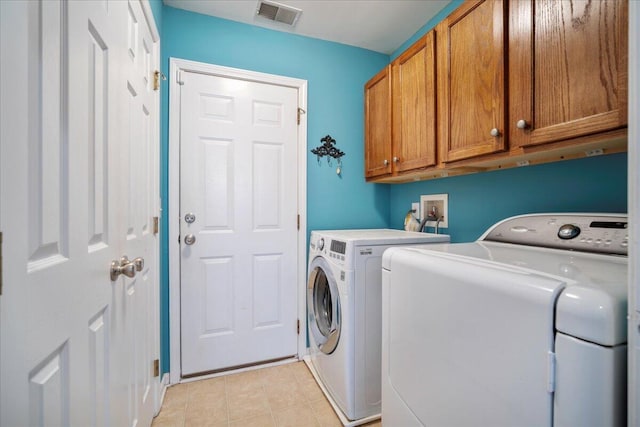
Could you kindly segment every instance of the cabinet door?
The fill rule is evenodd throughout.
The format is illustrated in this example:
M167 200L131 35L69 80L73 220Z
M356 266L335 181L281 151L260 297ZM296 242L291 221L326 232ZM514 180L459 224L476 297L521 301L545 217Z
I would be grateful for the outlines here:
M436 125L435 84L435 57L434 32L430 31L400 56L392 64L393 124L393 172L399 172L432 166L436 164L436 150L435 129Z
M370 178L391 173L391 140L392 136L391 125L391 87L390 64L365 84L365 177Z
M439 113L439 140L445 162L458 160L501 151L505 149L504 125L505 119L505 3L501 0L481 0L466 2L438 25L436 32L437 46Z
M619 128L627 124L627 53L628 2L624 0L594 0L590 1L550 0L510 0L511 15L509 40L510 128L510 139L512 146L524 146L551 142Z

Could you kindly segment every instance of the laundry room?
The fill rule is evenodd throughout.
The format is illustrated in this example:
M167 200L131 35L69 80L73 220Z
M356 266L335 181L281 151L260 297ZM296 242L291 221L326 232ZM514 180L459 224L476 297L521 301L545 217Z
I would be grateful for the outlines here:
M126 91L109 93L122 83L111 79L102 89L89 80L90 100L132 98L125 111L137 111L144 126L106 130L93 118L70 134L154 140L157 144L129 150L114 160L107 142L76 155L92 161L74 168L95 175L126 157L121 171L106 172L75 197L68 189L71 173L50 185L23 176L24 185L7 192L11 176L3 171L0 239L5 259L16 259L5 244L33 222L70 231L65 219L78 206L104 220L89 220L89 257L111 246L94 266L111 263L108 299L125 307L121 312L101 303L81 321L91 329L88 356L91 382L67 386L67 370L71 339L53 337L41 340L48 348L26 358L14 375L3 365L1 426L40 416L29 399L41 392L41 407L70 406L78 389L85 392L97 409L81 413L59 410L50 419L135 423L157 426L468 426L509 425L595 427L640 424L640 305L638 273L639 156L637 151L640 5L631 0L468 0L390 1L131 0L113 9L126 25L110 28L88 11L76 16L73 5L54 9L71 22L89 22L90 63L75 75L112 73L109 65L144 57L137 70L149 75L127 79L157 87L148 94L129 82ZM27 351L26 332L7 334L8 320L37 293L43 306L54 291L40 292L47 269L73 257L72 243L53 243L42 237L29 238L29 255L13 270L4 266L4 275L17 280L38 280L37 287L16 295L3 279L2 250L0 245L0 296L4 341ZM56 215L31 215L11 228L9 204L18 199L24 211L35 199L30 190L62 195L58 206L44 196L36 202ZM21 47L47 52L30 40L42 9L3 5L3 14L28 22ZM31 145L16 154L26 165L47 164L46 149L34 160ZM592 390L587 370L604 389L571 401L564 390ZM7 383L29 377L19 389L19 402L11 412ZM112 338L103 331L123 329L134 316L138 322L125 339ZM7 57L21 66L10 75L26 74L34 65L13 53ZM4 77L2 101L35 83L26 79L11 92ZM107 102L86 112L92 116L118 114ZM128 228L119 204L141 211L128 217L140 226ZM83 49L59 42L60 58L68 58ZM3 115L3 140L15 137L7 125L18 113ZM73 110L41 120L43 126L73 117ZM110 379L118 363L136 358L119 378ZM421 201L443 197L447 206L433 210ZM135 295L149 303L138 310L123 301ZM3 141L3 170L12 172L9 149ZM416 11L403 16L386 23L396 7ZM143 187L159 197L139 200L134 192ZM62 82L53 95L60 96L72 80L55 75ZM116 189L114 204L98 187ZM34 138L26 123L18 122L24 138ZM423 346L419 336L439 345L437 351ZM122 245L107 240L122 228ZM114 44L130 46L111 59ZM35 112L31 97L19 111ZM312 19L315 33L298 30ZM152 396L143 415L140 396ZM154 283L153 292L142 294L137 288ZM62 142L59 156L73 156ZM138 170L133 159L150 158ZM146 40L141 28L152 20ZM423 286L430 276L439 286ZM116 395L127 387L129 399ZM136 241L154 237L153 245Z
M494 164L478 172L424 180L409 178L399 183L379 183L365 178L366 162L365 148L366 134L363 88L371 79L463 3L456 1L445 4L417 33L388 55L375 52L245 25L172 7L175 3L167 1L162 9L163 33L167 35L163 45L163 68L174 57L237 68L300 78L308 82L307 104L302 118L307 125L306 176L306 229L308 234L315 230L402 228L406 213L423 195L444 194L448 196L448 227L439 229L454 242L470 242L479 238L491 225L510 216L543 212L580 212L627 213L627 150L616 143L585 156L585 151L551 153L548 157L556 161L541 161L535 155L530 162L522 161L516 166ZM314 154L312 150L323 145L323 138L329 135L342 154L339 158ZM163 114L167 114L168 90L163 95ZM330 320L326 325L328 337L332 328ZM311 326L307 324L311 341L313 334ZM166 293L169 285L165 282L162 286ZM170 357L165 351L163 361ZM164 69L169 77L172 70ZM164 137L163 144L171 143ZM165 144L163 152L170 150ZM425 231L434 232L432 226Z

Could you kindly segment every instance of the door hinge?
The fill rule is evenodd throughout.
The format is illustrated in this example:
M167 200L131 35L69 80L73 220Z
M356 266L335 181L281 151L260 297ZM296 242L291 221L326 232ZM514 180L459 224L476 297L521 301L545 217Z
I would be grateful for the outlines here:
M158 377L160 373L159 370L159 359L155 359L153 362L153 375L154 377Z
M297 333L299 336L300 332L300 321L301 320L297 319Z
M297 218L297 230L300 230L300 216L298 213Z
M158 234L159 230L159 218L158 216L154 216L153 219L153 234L156 235Z
M166 77L161 71L157 70L154 72L153 81L153 90L155 91L159 90L160 86L160 80L166 80Z
M180 85L184 85L184 82L182 78L182 70L178 70L176 74L176 82Z
M299 108L297 110L297 123L299 126L300 122L300 118L301 114L306 114L306 111L304 110L305 109Z
M2 254L3 240L3 236L1 231L0 234L0 295L2 295L3 287L3 261Z

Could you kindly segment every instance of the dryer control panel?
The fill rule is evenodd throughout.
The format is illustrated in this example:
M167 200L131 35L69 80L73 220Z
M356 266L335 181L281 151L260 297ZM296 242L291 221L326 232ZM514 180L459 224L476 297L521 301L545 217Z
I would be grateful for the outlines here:
M495 225L486 232L479 240L492 241L587 252L627 255L628 251L628 242L627 217L622 215L608 214L533 214L509 218Z

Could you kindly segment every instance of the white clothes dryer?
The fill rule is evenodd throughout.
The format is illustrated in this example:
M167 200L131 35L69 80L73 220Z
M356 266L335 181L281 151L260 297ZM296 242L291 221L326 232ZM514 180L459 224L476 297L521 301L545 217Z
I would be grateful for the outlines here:
M626 427L627 293L627 218L623 215L601 214L536 214L510 218L492 226L477 242L436 245L418 249L389 249L383 257L383 286L382 415L385 425L406 427L417 426L465 427L480 426Z
M340 230L312 231L310 241L307 295L311 368L332 405L345 425L358 425L353 421L374 419L380 415L381 402L381 296L382 254L388 247L402 245L417 245L449 241L449 236L387 229L370 229L366 230Z

